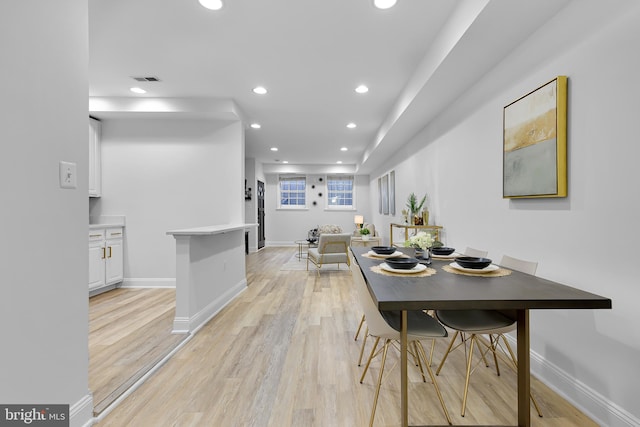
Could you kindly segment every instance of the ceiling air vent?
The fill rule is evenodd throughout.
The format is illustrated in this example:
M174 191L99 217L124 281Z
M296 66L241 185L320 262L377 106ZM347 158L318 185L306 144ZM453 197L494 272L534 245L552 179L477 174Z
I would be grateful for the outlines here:
M135 80L141 82L159 82L160 80L160 79L154 76L150 76L146 77L131 77Z

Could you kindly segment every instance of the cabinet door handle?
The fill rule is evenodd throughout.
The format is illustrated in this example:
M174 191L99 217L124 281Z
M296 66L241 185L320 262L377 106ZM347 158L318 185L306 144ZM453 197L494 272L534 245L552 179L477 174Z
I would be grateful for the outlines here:
M111 258L112 256L112 248L113 247L109 246L109 254L108 258Z
M100 248L102 249L102 259L105 259L106 257L106 248L104 247Z
M123 234L120 232L114 232L116 233L111 233L111 236L119 236Z
M91 234L88 236L92 238L95 237L101 237L101 234Z

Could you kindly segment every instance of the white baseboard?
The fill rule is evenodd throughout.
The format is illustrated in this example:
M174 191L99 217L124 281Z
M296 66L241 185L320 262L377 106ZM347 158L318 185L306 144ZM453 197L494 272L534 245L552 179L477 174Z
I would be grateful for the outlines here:
M122 283L119 287L124 288L175 288L176 280L175 278L125 278Z
M266 247L297 247L297 243L296 245L293 241L266 241L265 244Z
M190 318L182 317L176 317L174 320L172 333L178 334L191 333L195 333L221 310L240 294L247 288L247 283L246 279L243 279L209 304L200 311Z
M629 427L640 426L640 419L636 417L595 390L580 381L547 360L541 355L531 350L530 355L530 363L531 373L546 385L600 425L610 427ZM512 335L505 335L512 345L517 345L517 341Z
M91 392L88 392L88 394L84 396L76 403L70 406L69 413L69 427L89 427L94 424L93 409L93 398Z

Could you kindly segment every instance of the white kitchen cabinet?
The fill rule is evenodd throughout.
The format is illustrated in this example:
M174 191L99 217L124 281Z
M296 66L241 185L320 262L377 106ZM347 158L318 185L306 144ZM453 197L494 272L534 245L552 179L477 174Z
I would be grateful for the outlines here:
M101 229L90 229L89 234L89 292L121 282L123 279L123 227L112 227Z
M95 289L105 286L106 257L105 256L105 230L90 230L89 235L89 290Z
M93 118L89 118L89 197L101 197L101 122Z
M123 281L123 228L118 229L107 229L107 232L105 248L106 259L105 272L105 285L109 285Z

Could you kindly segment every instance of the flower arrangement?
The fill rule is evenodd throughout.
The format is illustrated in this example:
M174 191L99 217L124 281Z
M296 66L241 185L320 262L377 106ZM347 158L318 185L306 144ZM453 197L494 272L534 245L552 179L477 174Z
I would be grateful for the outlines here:
M360 234L364 236L370 234L370 230L366 228L362 228L361 230L360 228Z
M404 247L413 247L419 249L425 250L429 249L433 247L437 247L442 246L442 243L434 239L432 235L423 231L421 231L412 236L406 241L404 243Z

